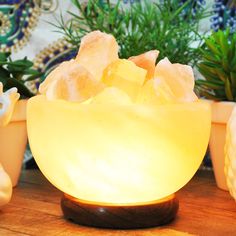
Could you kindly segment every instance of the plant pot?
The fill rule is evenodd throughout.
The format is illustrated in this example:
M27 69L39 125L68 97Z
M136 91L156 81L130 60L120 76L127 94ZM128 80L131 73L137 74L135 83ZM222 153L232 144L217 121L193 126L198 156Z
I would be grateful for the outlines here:
M220 189L227 190L228 190L228 188L226 182L226 178L224 172L224 150L226 134L226 126L231 114L235 104L234 102L213 102L211 103L212 109L212 124L210 140L209 144L210 148L210 153L214 171L214 173L217 185Z
M27 100L19 100L16 104L10 123L4 127L0 127L0 162L3 166L6 172L7 172L11 179L13 187L17 185L22 165L23 158L27 142L26 118L26 108Z
M227 125L226 141L225 148L225 167L224 169L227 181L227 185L230 193L232 197L236 200L236 152L236 132L235 134L236 127L236 108L235 108L232 113Z

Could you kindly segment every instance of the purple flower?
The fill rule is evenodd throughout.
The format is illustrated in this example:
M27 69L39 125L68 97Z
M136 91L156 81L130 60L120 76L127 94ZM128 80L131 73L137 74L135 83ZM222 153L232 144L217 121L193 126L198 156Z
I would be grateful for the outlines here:
M223 30L229 27L232 33L236 31L236 1L234 0L215 0L215 2L213 6L213 11L214 15L211 19L212 25L211 23L211 28L215 31L219 30L219 29Z
M195 16L198 10L204 9L203 8L206 3L206 1L204 0L192 0L192 2L186 6L185 10L184 8L183 16L184 15L184 11L185 12L189 10L189 8L191 8L192 14ZM182 5L188 0L180 0L180 4Z

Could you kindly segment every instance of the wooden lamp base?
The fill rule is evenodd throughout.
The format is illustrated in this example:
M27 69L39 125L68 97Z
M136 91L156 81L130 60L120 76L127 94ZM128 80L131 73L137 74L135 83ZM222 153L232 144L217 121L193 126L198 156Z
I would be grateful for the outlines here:
M81 200L75 198L68 195L64 194L61 201L61 207L65 218L74 222L82 225L102 228L123 229L145 228L157 226L169 223L171 221L174 219L177 213L179 205L178 200L176 199L174 194L166 198L156 201L150 202L146 204L138 205L123 205L103 204L99 205L98 203L88 202Z

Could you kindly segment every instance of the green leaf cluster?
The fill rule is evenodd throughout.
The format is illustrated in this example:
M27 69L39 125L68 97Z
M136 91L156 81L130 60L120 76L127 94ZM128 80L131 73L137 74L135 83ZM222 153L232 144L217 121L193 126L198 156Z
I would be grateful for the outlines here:
M196 83L196 90L204 97L209 99L225 101L236 101L236 33L230 35L230 30L228 29L225 31L220 30L216 32L212 32L210 36L205 39L205 42L202 48L200 48L201 55L201 59L198 65L198 69L205 79L197 80Z
M88 0L86 7L81 4L79 0L72 0L79 12L77 14L70 12L72 19L69 23L65 23L62 17L55 26L57 27L57 32L61 32L70 43L79 48L81 37L92 31L97 30L112 34L117 40L120 47L119 57L126 58L143 53L149 50L158 49L160 53L158 60L167 57L173 62L194 65L197 61L199 57L199 50L196 48L201 45L202 39L198 32L199 26L199 22L208 15L205 9L199 9L195 15L191 14L195 4L190 0L181 5L179 0L172 0L156 1L144 0L139 3L132 4L130 7L124 7L119 0L114 5L110 1L92 0Z
M33 62L32 62L25 57L25 58L18 60L13 61L10 56L10 53L4 53L0 52L0 80L3 84L4 91L5 91L13 87L16 87L21 96L21 98L27 98L31 97L35 95L29 90L25 84L27 82L35 80L41 76L42 74L32 68L33 66Z

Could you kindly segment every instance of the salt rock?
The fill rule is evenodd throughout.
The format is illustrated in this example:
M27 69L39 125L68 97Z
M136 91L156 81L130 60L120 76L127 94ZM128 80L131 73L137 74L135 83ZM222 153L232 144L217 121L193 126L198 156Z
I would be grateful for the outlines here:
M158 63L155 70L155 78L156 78L166 84L169 88L174 96L175 103L176 102L192 102L198 100L197 96L196 95L193 90L194 88L194 75L191 67L186 65L178 64L173 64L166 58L165 58Z
M123 91L115 87L108 87L106 88L92 99L91 104L112 104L127 105L132 104L132 102L129 96Z
M105 85L112 87L116 87L122 90L128 94L131 98L134 102L135 101L144 83L146 77L147 71L137 66L131 61L123 59L118 59L110 65L105 69L103 74L102 81Z
M137 103L141 104L152 105L159 105L163 104L172 103L175 99L174 95L168 86L165 82L166 81L162 81L157 78L153 79L148 80L142 88L139 94L137 99Z
M109 64L118 59L118 55L119 47L117 43L115 38L112 35L100 32L101 31L93 31L82 38L80 48L77 57L76 56L76 61L83 66L93 75L96 80L100 81L102 77L103 71Z
M21 94L17 93L17 88L14 87L10 89L5 92L3 92L3 85L0 81L0 126L5 126L10 122L14 109L16 103L19 99Z
M58 99L62 99L74 102L81 102L95 95L100 92L103 87L102 83L95 80L93 76L87 70L87 69L82 66L72 59L73 60L67 61L62 63L48 75L44 82L40 85L39 90L40 94L45 94L48 99L51 100Z
M128 60L130 60L136 64L138 66L146 70L147 70L146 81L152 79L154 77L156 61L159 54L159 51L157 50L152 50L137 56L130 57Z

